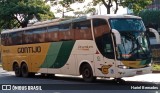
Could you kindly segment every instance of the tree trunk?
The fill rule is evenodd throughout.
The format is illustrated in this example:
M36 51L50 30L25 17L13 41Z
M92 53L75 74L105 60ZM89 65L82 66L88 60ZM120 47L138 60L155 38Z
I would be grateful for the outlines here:
M27 19L21 22L18 18L17 16L13 16L14 18L15 19L16 19L18 23L19 23L22 28L27 27L27 26L29 22L30 21L26 18Z
M64 10L62 13L62 18L64 18Z
M107 14L110 14L110 9L112 6L112 2L113 1L109 0L107 4L105 1L106 0L102 0L102 2L106 8L107 10Z
M115 0L116 6L116 10L115 8L114 14L116 14L118 10L118 5L117 0Z
M110 14L110 7L107 7L107 14Z
M64 12L65 14L64 9L64 8L63 6L62 17L63 19L65 17Z
M28 21L25 21L20 24L22 28L27 27Z

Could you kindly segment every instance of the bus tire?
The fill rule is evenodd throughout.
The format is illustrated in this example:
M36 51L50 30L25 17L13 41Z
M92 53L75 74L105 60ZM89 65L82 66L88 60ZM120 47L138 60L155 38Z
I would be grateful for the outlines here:
M17 77L21 77L22 75L21 70L18 64L19 63L14 63L13 68L14 73L15 71L15 76Z
M91 66L88 64L84 64L81 68L81 73L84 80L84 81L88 82L92 82L97 79L96 78L96 77L93 76L93 72Z
M21 66L22 76L26 78L27 77L29 76L28 67L26 63L23 63Z

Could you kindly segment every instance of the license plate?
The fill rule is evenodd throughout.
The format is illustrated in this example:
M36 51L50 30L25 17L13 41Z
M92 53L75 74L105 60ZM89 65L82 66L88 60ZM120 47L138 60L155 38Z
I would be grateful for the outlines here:
M142 70L138 71L135 73L139 75L142 74Z

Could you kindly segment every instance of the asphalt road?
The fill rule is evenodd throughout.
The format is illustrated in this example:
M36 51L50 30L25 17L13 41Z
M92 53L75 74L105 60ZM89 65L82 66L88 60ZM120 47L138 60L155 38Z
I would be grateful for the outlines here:
M1 90L0 93L22 93L120 93L118 92L125 93L160 93L160 74L150 74L138 76L127 78L122 78L127 82L123 83L115 83L114 81L106 79L99 79L96 81L92 83L87 83L83 81L81 77L73 77L61 75L56 75L56 77L52 78L48 78L37 75L35 77L29 78L15 77L13 72L7 72L1 69L0 67L0 89L2 89L2 85L11 85L12 89L13 90ZM40 86L42 90L40 90L28 91L28 86ZM20 90L17 90L17 88L15 88L19 86L21 86ZM25 87L24 90L22 92L22 87ZM27 90L25 90L25 89L27 86ZM142 88L146 88L147 89L142 89ZM153 89L148 89L148 88L152 88Z

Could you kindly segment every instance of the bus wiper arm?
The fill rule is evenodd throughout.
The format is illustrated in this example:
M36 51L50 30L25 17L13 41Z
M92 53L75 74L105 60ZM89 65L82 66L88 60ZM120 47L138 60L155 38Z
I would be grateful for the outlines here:
M148 57L146 52L141 45L138 40L137 38L137 43L138 45L142 50L146 57L147 58Z

